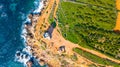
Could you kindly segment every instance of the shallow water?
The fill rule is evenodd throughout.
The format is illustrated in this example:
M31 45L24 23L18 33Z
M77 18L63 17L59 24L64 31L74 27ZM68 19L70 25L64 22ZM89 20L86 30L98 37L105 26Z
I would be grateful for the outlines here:
M14 61L15 57L15 54L17 50L21 50L25 47L24 43L24 39L21 36L21 35L23 28L22 29L23 24L26 19L28 14L39 6L38 5L37 3L35 6L35 2L39 2L39 0L23 0L25 1L21 0L0 0L0 67L21 67L25 66L21 63Z

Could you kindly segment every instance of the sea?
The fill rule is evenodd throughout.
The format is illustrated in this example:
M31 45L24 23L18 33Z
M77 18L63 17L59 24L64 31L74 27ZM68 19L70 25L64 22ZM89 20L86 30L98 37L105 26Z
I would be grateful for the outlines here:
M25 35L27 33L25 29L24 28L24 24L31 21L30 20L28 17L29 14L32 13L39 13L41 8L43 7L43 4L41 0L0 0L0 67L26 67L26 63L31 57L33 58L32 54L30 53L30 49L32 49L28 46L27 46L25 42L26 42ZM21 56L23 57L21 58L16 56L16 52L17 53ZM32 66L35 67L40 67L39 64L36 63L36 66ZM27 59L24 57L27 56Z

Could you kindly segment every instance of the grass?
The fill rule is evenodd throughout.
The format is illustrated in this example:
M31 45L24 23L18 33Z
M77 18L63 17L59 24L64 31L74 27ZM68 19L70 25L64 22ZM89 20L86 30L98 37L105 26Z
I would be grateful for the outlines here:
M81 3L76 0L76 2L75 3L69 2L65 1L67 2L61 1L61 3L59 5L58 14L59 26L61 30L62 34L64 37L66 39L72 42L79 44L81 46L91 49L99 51L111 57L119 59L120 57L119 53L120 53L120 35L113 32L113 28L115 27L116 17L117 14L115 8L115 2L111 0L107 0L103 2L103 0L97 0L102 2L100 3L105 3L103 4L101 4L93 3L93 0L88 1L88 0L78 0L81 1L83 2ZM112 4L111 6L106 4ZM81 4L84 3L86 4Z
M77 61L78 59L76 55L71 55L71 57L70 57L72 61Z
M85 3L89 4L94 5L105 8L109 8L113 9L115 6L115 0L76 0L76 2Z
M87 52L80 50L82 49L76 48L73 50L82 56L96 63L104 65L110 65L115 67L119 67L120 65L120 64L115 63L111 61L104 58L101 58L97 56Z
M50 14L49 19L50 24L55 21L53 15L55 9L56 3L57 2L55 2L52 8L52 10Z

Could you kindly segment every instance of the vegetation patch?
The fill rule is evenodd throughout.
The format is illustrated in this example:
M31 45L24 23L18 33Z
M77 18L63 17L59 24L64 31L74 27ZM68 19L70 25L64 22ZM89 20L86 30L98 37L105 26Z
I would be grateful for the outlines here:
M95 0L77 0L73 1L65 1L67 2L62 1L60 2L58 12L59 27L60 27L62 34L63 35L65 39L70 40L72 42L79 44L81 46L91 49L99 51L109 56L119 59L120 57L120 35L113 32L113 28L115 27L116 20L116 16L117 14L115 8L115 1L111 0L107 1L109 0L103 1L105 0L96 0L100 2L96 2ZM102 3L104 4L101 4Z
M109 8L114 9L115 9L115 0L75 0L75 2L84 3L91 5L94 5L100 7L106 8L111 9Z
M82 50L78 48L74 48L73 50L82 56L96 63L106 65L106 66L109 65L110 67L110 65L115 67L119 67L120 65L120 64L115 63L107 59L98 57L98 56L92 54Z
M49 19L50 24L55 21L53 16L56 4L56 2L55 2L52 8L52 10L50 14Z

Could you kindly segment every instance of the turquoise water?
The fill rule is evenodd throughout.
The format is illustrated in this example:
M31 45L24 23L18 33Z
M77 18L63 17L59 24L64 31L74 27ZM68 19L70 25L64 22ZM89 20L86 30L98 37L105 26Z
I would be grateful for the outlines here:
M21 63L14 61L15 57L15 54L17 50L21 50L25 47L24 43L24 39L22 38L21 37L22 30L22 26L24 22L25 21L28 14L38 7L38 4L36 3L35 5L35 2L40 2L38 1L40 0L0 0L0 67L21 67L25 66Z

